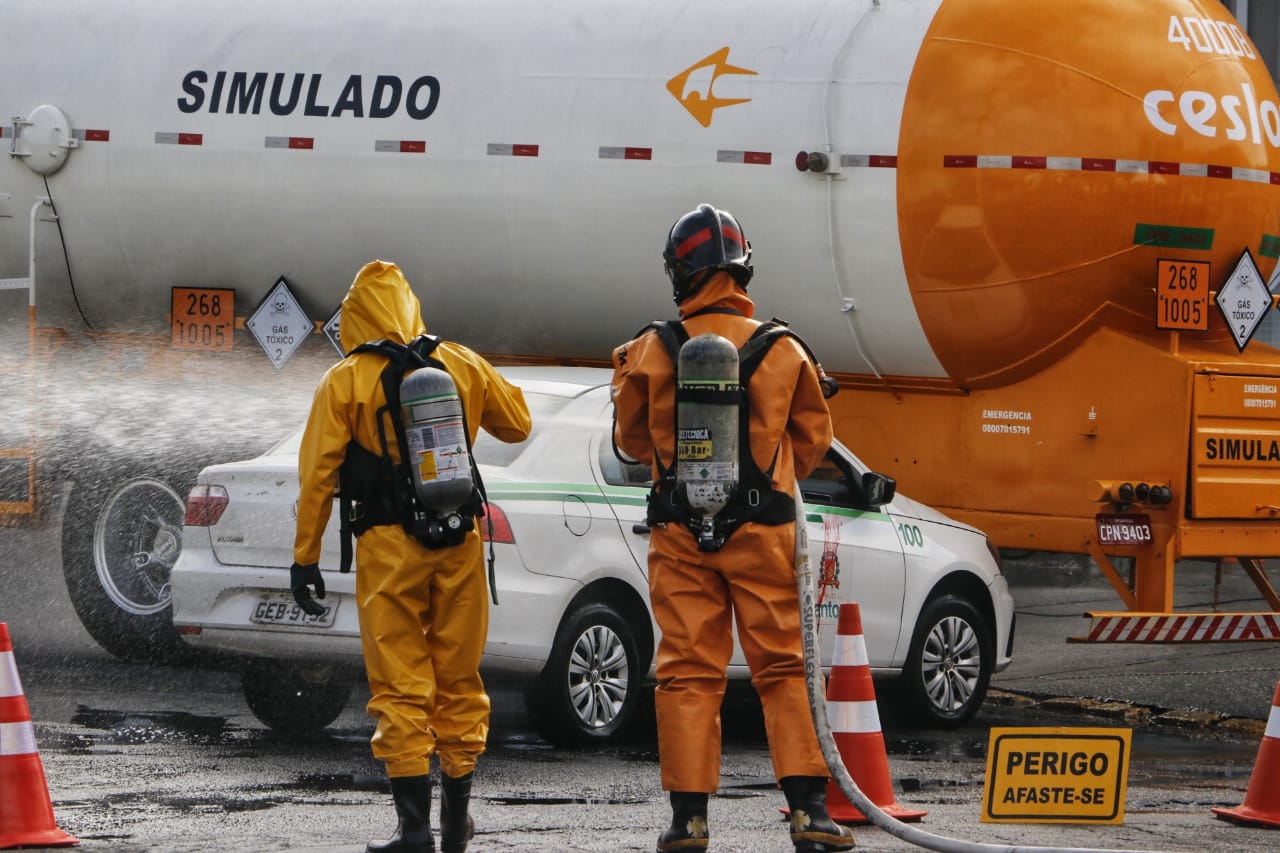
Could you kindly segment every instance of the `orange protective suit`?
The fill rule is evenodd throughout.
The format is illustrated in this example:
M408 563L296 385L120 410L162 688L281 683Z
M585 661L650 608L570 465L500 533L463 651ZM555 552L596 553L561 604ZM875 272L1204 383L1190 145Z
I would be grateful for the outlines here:
M371 743L374 756L385 762L389 778L429 774L431 756L438 753L442 771L457 778L471 771L486 744L490 705L478 669L487 633L488 607L483 545L477 528L458 547L429 550L396 524L373 526L358 537L356 551L356 590L363 652L372 696L366 711L378 722ZM299 454L300 490L293 560L302 565L317 563L347 445L353 440L368 450L381 454L376 412L386 401L380 379L386 358L376 353L359 353L329 368L316 391ZM425 331L418 300L397 265L375 260L360 270L343 301L339 337L348 352L361 343L386 339L405 344ZM502 440L516 443L527 437L532 423L522 394L481 357L460 344L441 342L434 352L457 386L473 443L480 427ZM389 450L398 460L394 439Z
M657 714L663 790L713 793L718 789L721 748L720 710L733 643L730 619L736 619L739 638L762 703L776 778L827 775L809 711L804 675L799 604L794 571L795 525L748 522L731 535L718 553L700 552L690 531L681 524L658 525L652 529L648 563L652 607L662 635L657 655ZM765 472L779 451L772 475L774 489L794 495L797 476L805 476L820 463L832 440L831 419L814 366L796 341L784 337L773 346L749 383L750 445L756 464ZM675 466L675 367L657 336L650 331L614 350L613 398L617 420L614 440L627 455L652 464L656 453L666 468ZM752 319L755 305L727 272L717 272L697 293L680 303L680 314L691 337L711 331L742 347L759 323ZM740 312L691 315L710 307Z

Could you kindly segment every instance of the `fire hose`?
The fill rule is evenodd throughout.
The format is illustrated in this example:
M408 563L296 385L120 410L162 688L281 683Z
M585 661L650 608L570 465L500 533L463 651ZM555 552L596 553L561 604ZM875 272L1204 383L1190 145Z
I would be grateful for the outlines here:
M830 728L818 646L816 598L810 562L803 499L798 486L795 495L797 521L796 525L795 564L801 612L801 624L806 681L810 709L822 754L834 781L850 803L876 827L914 846L946 853L1028 853L1033 850L1042 853L1116 853L1111 849L1016 846L966 841L937 835L903 823L880 809L860 790L845 766ZM1158 853L1158 851L1137 851L1137 853Z

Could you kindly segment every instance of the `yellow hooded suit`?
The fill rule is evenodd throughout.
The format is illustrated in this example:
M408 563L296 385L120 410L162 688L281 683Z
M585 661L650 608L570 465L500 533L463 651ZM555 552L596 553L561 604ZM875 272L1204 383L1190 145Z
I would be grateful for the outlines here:
M389 778L428 775L431 754L438 753L442 771L453 778L470 773L486 744L490 704L478 671L487 632L488 602L480 531L472 530L461 545L431 551L395 524L373 526L358 537L356 548L356 589L363 651L372 697L366 710L378 723L371 743L374 756L385 762ZM301 566L318 562L322 534L329 519L342 462L352 440L371 452L381 453L376 412L387 402L380 381L386 357L366 352L347 357L327 371L316 390L299 455L300 490L293 560ZM419 302L397 265L376 260L361 268L343 301L339 337L348 353L362 343L384 339L406 344L425 332ZM501 440L516 443L528 436L532 422L521 391L501 377L487 361L464 346L445 341L433 353L456 383L473 444L480 427ZM394 440L388 450L398 459Z

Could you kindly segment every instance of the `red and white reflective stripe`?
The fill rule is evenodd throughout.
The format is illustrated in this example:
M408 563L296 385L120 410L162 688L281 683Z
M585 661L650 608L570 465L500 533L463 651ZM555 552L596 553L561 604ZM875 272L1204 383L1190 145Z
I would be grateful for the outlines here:
M766 152L731 150L717 150L717 162L724 163L752 164L757 165L770 165L772 161L772 152Z
M312 150L314 147L314 138L310 137L282 136L265 136L264 147L271 149Z
M1148 614L1096 614L1087 640L1094 642L1125 642L1142 643L1280 640L1280 615L1268 613L1242 613L1238 614L1196 614L1174 615Z
M834 647L832 662L834 666L869 666L869 659L864 636L860 634L851 636L837 634Z
M0 723L0 758L11 756L23 756L37 753L37 747L35 739L33 726L30 721L10 723Z
M628 147L600 146L599 151L599 159L652 160L653 148L643 147Z
M896 168L898 164L898 159L896 155L856 154L841 154L840 160L841 167Z
M1280 739L1280 707L1273 705L1270 712L1266 729L1263 737L1267 737Z
M374 146L375 153L426 153L426 140L376 140Z
M1124 159L1118 158L1042 156L1038 155L956 155L943 156L943 168L1012 169L1040 169L1056 171L1108 172L1130 174L1153 174L1216 178L1264 184L1280 184L1280 173L1265 170L1219 165ZM846 158L858 155L845 155L841 158L844 165Z
M109 141L109 131L101 129L87 129L73 128L72 133L72 137L83 141ZM14 138L13 128L0 127L0 138Z
M0 652L0 703L7 699L24 696L22 689L12 651Z
M32 754L36 752L35 738L28 708L20 681L7 626L0 624L0 757Z
M490 143L487 147L488 156L539 157L539 146L535 144L506 144Z
M827 701L828 715L831 731L836 734L861 734L880 733L881 729L876 702L872 699L865 701Z
M155 144L171 144L187 146L199 146L203 145L203 133L177 132L155 132Z

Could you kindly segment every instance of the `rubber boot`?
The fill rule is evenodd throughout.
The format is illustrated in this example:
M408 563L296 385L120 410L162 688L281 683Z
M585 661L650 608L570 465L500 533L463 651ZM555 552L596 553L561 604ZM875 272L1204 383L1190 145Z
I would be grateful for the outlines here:
M398 820L396 831L390 839L369 841L366 849L368 853L436 853L430 824L431 780L429 775L408 777L390 778L390 785Z
M792 776L781 779L780 783L790 810L790 834L796 853L831 853L853 849L855 844L852 830L833 821L826 808L827 779L823 777Z
M457 778L450 777L442 772L441 777L441 853L464 853L474 833L474 822L468 812L473 772Z
M656 847L657 853L668 853L672 851L706 851L709 841L709 834L707 820L707 807L709 795L705 793L672 791L669 795L673 814L672 825L660 835Z

